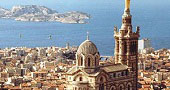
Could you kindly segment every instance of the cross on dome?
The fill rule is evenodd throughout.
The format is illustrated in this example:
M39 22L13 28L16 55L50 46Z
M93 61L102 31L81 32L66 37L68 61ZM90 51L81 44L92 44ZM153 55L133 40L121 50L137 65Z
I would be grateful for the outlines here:
M130 9L130 0L125 0L125 10L126 10Z

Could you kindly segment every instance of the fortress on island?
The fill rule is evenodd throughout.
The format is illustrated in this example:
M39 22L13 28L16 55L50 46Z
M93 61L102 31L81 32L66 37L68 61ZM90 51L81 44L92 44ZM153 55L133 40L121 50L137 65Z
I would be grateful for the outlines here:
M136 32L132 32L132 25L131 21L132 17L130 13L130 0L125 0L125 8L124 13L122 17L122 25L120 29L118 31L117 27L114 27L115 48L115 60L114 64L104 65L99 64L100 58L100 54L95 44L87 38L79 47L76 54L76 66L73 66L66 74L66 90L137 90L138 72L138 39L140 35L139 34L139 27L136 28Z

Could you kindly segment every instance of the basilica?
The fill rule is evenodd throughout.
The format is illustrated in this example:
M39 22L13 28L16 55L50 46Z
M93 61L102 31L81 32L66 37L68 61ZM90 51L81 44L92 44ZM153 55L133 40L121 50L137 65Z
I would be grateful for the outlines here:
M114 28L115 48L114 64L102 65L100 63L100 54L95 44L87 38L79 47L76 54L76 65L71 68L66 74L66 90L137 90L138 72L137 64L138 62L138 45L139 31L139 27L137 27L135 32L133 32L131 22L132 16L130 13L130 0L125 0L125 8L124 13L122 17L122 25L120 29L118 30L116 26Z

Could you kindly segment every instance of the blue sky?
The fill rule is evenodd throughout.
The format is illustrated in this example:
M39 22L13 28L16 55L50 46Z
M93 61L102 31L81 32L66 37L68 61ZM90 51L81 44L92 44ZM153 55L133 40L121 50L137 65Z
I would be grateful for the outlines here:
M93 7L91 6L95 7L93 8L102 7L100 6L107 7L103 5L117 6L116 7L118 8L122 6L123 3L124 5L124 0L0 0L0 6L6 8L10 9L12 6L17 5L40 5L47 6L47 7L59 10L65 8L65 9L72 8L76 8L83 7L85 8L89 6ZM134 7L138 6L136 7L138 8L146 8L146 6L151 7L149 6L153 7L152 6L156 8L167 6L170 6L170 0L131 0L131 4L135 6L131 6Z
M10 7L14 5L28 5L32 4L41 5L49 5L47 6L52 5L59 3L62 4L60 3L71 4L79 4L81 5L83 3L87 3L85 4L90 3L95 3L93 2L100 3L119 2L124 2L124 0L0 0L0 6L6 7ZM135 2L146 4L159 4L163 5L164 4L168 4L170 1L170 0L139 0L135 1ZM131 2L134 2L134 0L131 0Z

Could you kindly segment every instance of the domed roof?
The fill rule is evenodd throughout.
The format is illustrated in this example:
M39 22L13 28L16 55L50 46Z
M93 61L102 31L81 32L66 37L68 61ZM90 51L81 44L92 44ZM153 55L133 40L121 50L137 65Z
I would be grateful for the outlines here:
M98 50L96 46L93 42L89 40L85 40L79 47L77 53L78 54L82 54L86 55L90 54L94 55L94 54L98 53Z

